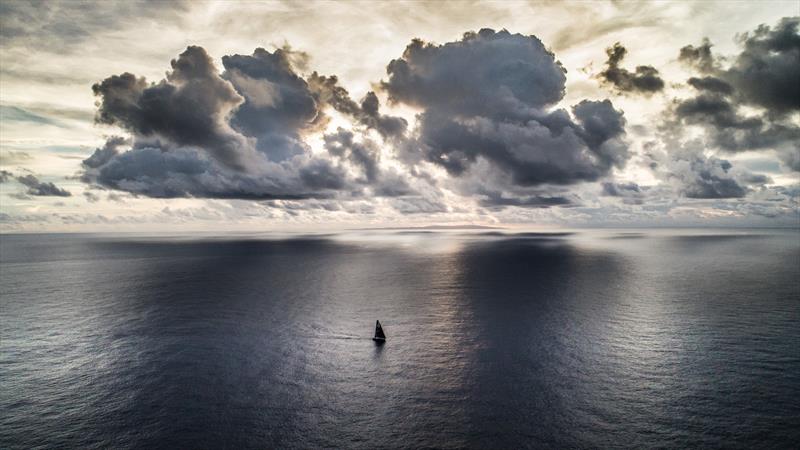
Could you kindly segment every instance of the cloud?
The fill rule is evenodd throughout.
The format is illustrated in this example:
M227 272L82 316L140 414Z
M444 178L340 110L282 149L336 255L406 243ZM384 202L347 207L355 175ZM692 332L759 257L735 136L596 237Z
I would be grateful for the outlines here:
M122 22L135 23L141 20L151 20L160 22L178 21L181 13L186 11L190 3L186 1L157 1L135 0L123 2L91 2L60 0L50 1L34 0L3 2L0 7L0 41L3 47L14 45L24 47L43 49L62 50L84 41L99 31L114 29Z
M13 173L10 172L6 170L0 170L0 183L4 183L7 182L13 178Z
M381 84L392 100L426 108L433 107L460 115L487 115L511 118L527 115L531 108L537 109L554 104L564 96L565 69L535 36L513 35L504 30L499 32L489 29L482 29L478 33L470 32L465 34L462 40L441 45L427 43L415 38L406 48L401 58L391 61L387 68L389 80Z
M304 129L311 127L322 118L321 109L307 82L296 74L291 64L290 52L278 49L271 53L262 48L257 48L252 55L237 55L223 56L222 61L226 72L221 76L230 82L235 91L242 96L243 102L234 109L230 120L231 126L244 135L254 137L258 151L265 155L272 161L282 161L305 152L305 146L300 135Z
M554 206L565 206L574 203L574 200L567 197L547 195L520 195L506 196L504 193L495 191L484 191L479 203L482 206L494 209L500 209L507 206L511 206L531 208L548 208Z
M92 192L88 191L83 191L83 195L89 203L95 203L99 201L100 197Z
M645 195L644 189L634 182L625 183L603 182L602 185L602 195L604 196L621 198L624 204L643 204Z
M380 84L394 103L404 103L422 110L418 117L419 127L413 140L403 147L403 159L413 164L424 161L442 167L453 177L468 177L480 161L488 161L491 169L506 175L510 184L502 189L508 192L550 184L563 185L595 180L608 173L612 167L623 167L629 155L624 140L624 116L608 101L584 101L572 107L572 116L564 109L553 109L565 94L565 69L536 37L486 29L469 33L459 41L436 45L413 39L400 58L391 61L387 68L388 79ZM542 206L540 201L510 201L502 196L487 196L501 204L519 206Z
M765 108L773 114L780 115L800 110L800 68L800 34L798 30L800 23L800 17L786 18L781 19L775 28L764 25L759 26L755 31L741 36L741 43L744 48L730 68L720 72L719 76L734 86L744 103Z
M356 187L351 175L335 162L313 154L304 140L306 132L315 130L323 119L323 103L305 80L293 71L291 50L279 49L272 53L260 48L250 56L234 55L222 57L225 73L219 74L210 57L201 47L191 46L171 63L172 69L159 83L150 83L129 73L110 77L92 87L100 99L97 117L99 123L121 126L131 132L130 150L120 151L125 142L120 137L112 138L83 162L82 181L146 196L166 198L181 197L272 199L329 198L339 191L351 193Z
M686 172L675 171L678 176L686 176L683 194L689 198L706 199L729 198L740 198L745 196L747 190L738 184L736 180L729 176L728 171L732 166L728 161L715 158L702 159L697 158L687 161L678 161L687 164Z
M33 158L29 153L21 151L0 151L0 164L5 165L13 165L23 163L30 162Z
M708 89L708 82L718 87L725 85L730 86L712 90L722 94L734 94L737 103L766 109L772 116L780 117L800 110L800 71L800 17L787 17L780 20L775 28L762 24L754 32L741 34L738 40L743 50L737 55L729 60L733 62L724 68L726 59L716 57L711 50L712 45L707 38L699 47L687 46L681 49L679 59L709 76L705 78L705 83L695 78L690 80L690 84L700 89Z
M641 65L636 67L635 72L631 72L626 69L619 66L628 51L618 42L611 47L606 49L608 59L606 63L607 68L598 74L598 77L606 84L613 86L615 90L621 93L642 93L648 95L663 90L665 84L663 80L659 75L659 71L652 66L646 65Z
M325 146L329 153L338 157L347 159L360 168L364 176L366 182L372 183L376 181L379 175L379 168L378 164L379 150L372 141L354 142L354 133L339 127L336 133L327 134L324 136Z
M702 91L706 91L717 94L725 95L729 95L733 93L733 87L729 84L721 79L710 76L706 76L701 78L693 77L689 78L688 83L690 85L696 89Z
M460 62L482 68L475 76L463 73L461 83L484 98L442 95L440 88L453 84L443 79L417 81L397 79L392 71L383 86L393 102L426 103L415 135L407 134L407 121L381 113L377 95L370 91L360 103L354 102L335 76L324 77L314 72L306 80L294 71L290 50L257 50L251 55L223 56L224 73L219 74L207 52L193 45L171 62L172 69L163 80L153 84L130 73L109 77L92 87L100 99L97 122L120 126L131 132L131 141L113 137L83 162L83 182L157 198L188 197L260 199L294 199L372 196L419 197L419 189L434 190L432 178L411 166L421 185L412 187L406 172L382 167L380 145L363 133L372 128L391 146L447 169L451 175L460 176L477 160L485 160L511 180L511 186L482 197L484 203L538 207L564 204L560 197L527 190L547 184L563 185L598 179L614 167L622 167L629 156L623 138L625 119L608 101L584 101L572 107L572 113L552 107L564 96L565 71L536 38L486 30L467 34L462 42L443 46L444 61L430 60L433 65L450 64L461 58L473 59ZM327 155L313 153L305 142L306 134L317 132L326 124L326 106L354 119L355 127L322 135ZM406 53L415 64L414 48L426 48L414 40ZM461 46L475 46L483 55L476 59ZM491 53L495 60L480 60ZM396 59L389 68L403 65Z
M404 178L396 170L388 170L381 168L380 163L381 152L377 143L363 136L360 140L356 140L356 136L353 132L339 127L336 132L324 135L324 146L330 155L347 161L356 166L362 175L356 182L372 187L373 195L377 196L394 197L414 194L415 192Z
M716 63L712 55L711 49L713 45L708 38L704 38L702 44L696 47L692 45L688 45L681 48L679 54L679 60L694 67L704 73L708 73L713 71Z
M575 218L600 205L612 205L617 214L632 214L633 210L656 214L678 195L694 199L736 199L755 194L773 181L767 176L737 167L716 152L761 149L782 152L798 139L789 113L764 111L727 72L740 63L713 56L710 46L683 50L682 58L698 71L686 83L694 89L692 96L672 102L666 113L656 157L645 156L661 184L652 187L617 181L633 154L626 139L626 116L608 100L576 100L572 106L561 106L566 93L566 69L537 37L484 29L440 45L415 39L386 68L387 76L357 102L334 75L300 74L298 64L306 70L308 58L286 46L270 52L260 47L251 54L223 56L219 70L203 48L190 46L173 61L164 79L153 82L129 73L109 77L93 86L98 99L97 122L125 128L130 137L112 137L83 162L81 180L93 185L156 198L185 197L256 200L291 209L290 216L308 208L329 211L361 211L367 202L373 205L371 212L392 208L401 213L454 213L458 211L495 216L505 209L526 208L534 217L539 209L565 207L559 215ZM664 80L653 66L640 66L633 72L621 67L626 51L619 43L608 50L609 62L601 77L619 92L650 94L664 90ZM413 125L381 108L380 95L392 106L410 107L417 115ZM705 131L704 140L686 141L696 134L682 132L686 127ZM756 40L771 40L768 26Z
M738 39L743 50L733 58L717 58L711 51L712 44L706 39L699 47L687 46L681 49L679 59L706 75L701 78L692 76L687 83L699 91L696 96L678 101L674 108L674 114L681 124L699 125L703 127L712 144L725 151L736 152L766 149L776 151L786 166L800 172L800 128L792 117L800 111L800 53L800 17L782 18L775 27L761 25L754 32L742 34Z
M748 185L760 185L765 183L768 179L744 170L733 170L733 165L727 160L712 156L707 156L704 151L706 146L700 138L686 141L679 141L675 134L668 137L662 137L661 150L651 149L646 156L650 161L650 166L658 177L673 185L678 194L686 198L699 199L714 199L743 198L748 192ZM667 127L666 134L671 133Z
M292 199L332 196L326 189L335 189L346 185L345 181L332 179L343 174L332 167L314 159L306 159L294 166L290 164L271 164L267 173L257 175L231 170L221 165L202 151L194 148L182 147L164 151L160 148L150 147L137 147L118 154L99 167L93 168L84 165L83 181L105 187L157 198L191 197L212 198L269 199L283 198Z
M42 125L49 125L61 127L63 126L61 123L52 119L39 115L17 106L7 105L0 105L0 115L3 121L12 122L31 122Z
M119 154L119 147L130 143L126 138L118 136L109 137L103 147L95 150L95 151L90 157L83 160L82 163L85 167L92 168L97 168L104 165Z
M107 195L107 200L109 201L113 201L119 203L125 203L123 196L117 193L113 192L109 192Z
M260 162L249 140L231 128L226 120L244 100L229 82L220 77L209 55L201 47L190 46L176 59L171 61L172 71L167 73L167 78L156 84L149 85L144 78L138 78L130 73L110 77L92 87L95 94L101 98L96 119L98 123L120 126L132 132L139 142L147 141L171 148L186 146L201 148L210 156L229 168L244 171L254 170Z
M406 131L408 124L406 120L400 117L379 114L380 103L377 96L373 91L368 92L360 104L352 100L347 90L338 84L338 78L334 76L323 76L315 72L309 78L309 83L320 101L330 105L336 110L354 118L361 124L376 131L385 138L394 138L402 136Z
M28 188L26 192L28 195L37 196L52 196L67 197L71 196L71 192L58 187L53 182L42 182L35 176L31 174L21 176L17 176L16 181Z

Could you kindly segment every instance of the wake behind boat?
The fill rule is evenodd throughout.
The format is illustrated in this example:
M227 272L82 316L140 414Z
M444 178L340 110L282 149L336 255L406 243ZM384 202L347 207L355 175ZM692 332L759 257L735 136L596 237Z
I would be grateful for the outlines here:
M379 320L376 320L376 325L375 334L372 340L376 342L376 343L381 344L385 343L386 339L384 332L380 323Z

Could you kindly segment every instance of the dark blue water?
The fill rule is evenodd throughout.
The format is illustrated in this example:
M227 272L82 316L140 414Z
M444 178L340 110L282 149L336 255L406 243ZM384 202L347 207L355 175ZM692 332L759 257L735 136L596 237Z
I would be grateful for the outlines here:
M800 439L800 238L797 230L702 231L680 230L651 232L588 231L556 234L377 232L321 236L204 238L67 235L3 235L0 239L0 447L143 448L297 447L648 448L661 447L796 448ZM370 340L376 318L382 321L389 341L381 348Z

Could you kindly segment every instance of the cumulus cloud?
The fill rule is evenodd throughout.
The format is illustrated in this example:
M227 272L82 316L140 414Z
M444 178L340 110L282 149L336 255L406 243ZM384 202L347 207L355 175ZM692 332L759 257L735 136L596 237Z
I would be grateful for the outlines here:
M683 197L695 199L724 199L745 197L750 190L750 186L760 186L770 181L768 177L740 169L735 169L730 161L706 154L704 142L700 139L681 141L675 137L662 136L661 149L651 149L646 155L655 174L668 183Z
M232 129L226 120L244 100L229 82L220 77L209 55L201 47L190 46L176 59L171 62L172 69L165 80L152 85L130 73L110 77L92 87L95 94L101 98L96 121L103 124L117 125L132 132L139 141L150 141L168 149L186 146L200 148L223 165L232 169L242 171L252 171L260 162L251 144L246 137Z
M221 76L230 82L234 90L243 97L243 102L235 109L230 120L232 127L245 135L255 137L257 149L271 161L282 161L296 155L302 155L306 150L300 134L323 117L317 100L305 80L296 74L291 64L291 53L283 49L278 49L271 53L262 48L257 48L252 55L235 55L223 56L222 61L226 72Z
M611 47L606 49L608 57L606 64L607 68L598 74L599 79L621 93L636 93L651 94L663 90L665 84L657 69L649 65L643 65L637 66L634 73L620 66L627 52L626 48L618 42Z
M595 180L606 174L614 167L623 167L629 155L623 137L625 120L609 101L584 101L572 107L572 114L553 107L565 94L565 69L536 37L486 29L466 34L461 40L439 45L412 40L401 57L387 65L388 80L380 83L392 102L403 103L422 109L418 117L419 128L413 141L404 147L404 160L414 163L424 161L440 166L453 177L469 177L479 161L488 161L491 168L504 174L510 182L507 191L536 187L548 184L563 185ZM549 202L537 199L513 201L502 195L486 195L485 199L498 205L541 206Z
M444 168L454 178L474 177L477 162L488 161L494 185L478 182L478 188L461 190L478 194L482 205L550 207L571 202L566 196L548 194L547 185L561 186L599 179L626 162L629 156L624 137L625 118L609 101L582 101L568 110L554 108L564 95L565 69L536 37L486 29L465 35L462 40L439 46L413 39L402 58L391 61L387 69L389 76L380 86L394 103L405 103L422 109L416 130L408 130L406 119L381 113L378 96L372 91L357 103L333 76L324 76L314 72L305 79L294 70L291 49L256 49L252 55L224 55L222 74L202 47L190 46L173 61L165 79L153 84L130 73L108 77L92 88L100 100L96 121L121 127L131 132L131 140L113 137L83 162L82 179L87 183L153 197L194 197L264 199L292 199L373 196L420 198L420 191L436 190L437 181L416 165L423 162ZM354 127L322 135L326 154L313 153L306 142L307 135L321 131L327 126L326 106L353 120ZM367 130L374 130L409 170L381 166L381 144L366 135ZM498 180L506 180L506 186L496 186Z
M115 136L84 161L82 178L85 182L153 197L190 197L266 199L326 198L354 188L352 177L337 164L313 155L304 140L304 133L316 127L323 115L321 101L305 80L294 72L291 64L292 56L289 50L279 49L272 53L260 48L251 55L232 55L223 57L224 72L220 74L208 54L200 47L190 46L171 63L172 69L164 80L154 84L129 73L109 77L92 88L100 99L96 122L120 126L131 132L130 149L120 151L127 142Z
M710 139L710 143L726 151L733 152L757 150L775 150L789 169L800 171L800 129L794 117L800 110L800 53L800 17L782 18L775 27L761 25L754 32L740 35L741 52L733 58L716 57L712 51L712 44L707 39L699 46L687 46L681 49L679 59L705 75L690 78L687 83L698 91L696 96L676 102L674 113L681 124L702 125Z
M746 190L741 186L728 173L732 166L728 161L712 157L707 159L697 157L687 160L680 159L675 162L673 175L684 178L684 195L689 198L711 199L716 198L739 198L745 196Z
M475 210L496 212L507 207L530 208L571 207L579 215L594 202L636 208L671 190L691 199L737 199L764 189L771 181L766 175L745 171L714 152L766 149L782 152L787 165L800 137L792 115L794 106L779 105L769 94L746 91L748 64L770 71L794 70L771 59L781 52L791 60L797 23L785 19L774 29L763 27L741 39L743 51L736 59L717 58L708 43L682 49L680 57L698 72L687 81L695 95L674 101L665 114L658 149L645 155L662 186L649 186L613 181L632 155L627 143L625 115L608 100L582 100L568 108L559 106L565 95L566 69L537 37L487 29L466 33L462 39L440 45L413 39L400 57L388 63L386 78L357 102L334 75L301 75L296 66L309 62L287 47L271 51L259 48L249 55L223 55L221 72L203 48L190 46L174 60L164 79L153 83L129 73L109 77L93 86L98 102L97 122L121 127L130 133L129 138L113 137L83 161L81 179L89 184L156 198L187 197L260 200L298 212L304 207L339 211L354 210L341 206L366 199L403 213L453 213L453 195L472 199ZM651 94L665 88L659 72L651 66L638 66L634 72L621 67L627 50L618 43L608 50L609 60L600 77L620 92ZM388 97L389 105L405 105L417 111L415 126L382 110L378 94ZM705 140L687 141L686 126L698 127L706 132ZM768 58L764 64L753 62L755 57ZM331 130L341 119L351 122ZM771 54L758 56L760 49Z
M740 39L743 49L731 67L720 72L720 76L734 86L744 103L762 107L776 115L782 115L800 110L800 71L800 34L798 30L800 23L800 17L784 18L773 28L766 25L759 26L754 32L743 34Z
M119 154L119 148L124 145L128 144L129 142L126 138L118 136L112 136L106 140L106 142L102 148L98 148L89 158L83 160L82 164L89 168L97 168L104 165Z

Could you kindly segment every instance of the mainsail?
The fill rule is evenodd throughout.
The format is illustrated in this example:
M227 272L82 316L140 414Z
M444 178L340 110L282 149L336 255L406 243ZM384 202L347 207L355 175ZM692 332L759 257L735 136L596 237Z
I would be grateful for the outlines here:
M379 321L379 319L376 323L375 335L373 339L373 340L378 341L385 341L386 337Z

